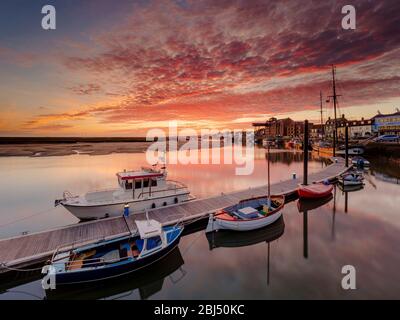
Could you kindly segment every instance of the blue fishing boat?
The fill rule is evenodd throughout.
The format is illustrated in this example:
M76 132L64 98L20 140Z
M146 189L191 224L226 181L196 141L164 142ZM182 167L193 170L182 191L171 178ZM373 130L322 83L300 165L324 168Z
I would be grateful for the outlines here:
M109 279L133 272L137 270L142 269L152 264L166 256L178 246L183 229L183 226L178 225L174 226L162 227L160 223L154 220L147 220L143 221L135 221L138 229L139 236L126 236L99 242L72 250L61 252L58 251L54 253L49 266L43 269L43 273L54 277L56 286L67 284L71 284L89 282Z

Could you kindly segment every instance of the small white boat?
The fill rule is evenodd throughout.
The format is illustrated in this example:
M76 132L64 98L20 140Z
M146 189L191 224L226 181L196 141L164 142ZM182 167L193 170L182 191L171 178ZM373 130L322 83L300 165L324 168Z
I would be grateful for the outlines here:
M338 180L339 180L339 183L345 186L350 186L363 185L364 178L361 174L354 172L349 172L340 176Z
M364 147L360 146L353 146L348 148L348 155L360 155L364 153ZM336 154L345 155L345 153L346 153L344 149L341 149L336 151Z
M370 162L364 158L360 156L356 156L351 159L352 164L357 166L360 167L365 167L370 166Z
M122 216L127 205L131 214L142 213L147 210L176 204L194 199L187 187L180 182L167 180L167 173L165 169L142 168L141 170L135 171L125 171L117 173L118 183L119 187L114 189L93 191L87 193L83 195L76 196L67 191L63 195L63 199L54 201L56 206L60 204L75 216L82 220L100 219L115 216Z
M243 231L247 231L259 229L271 224L278 220L281 216L285 201L284 196L272 196L270 197L265 196L261 197L253 198L241 201L237 204L223 209L214 215L210 215L206 233L224 229L226 230Z

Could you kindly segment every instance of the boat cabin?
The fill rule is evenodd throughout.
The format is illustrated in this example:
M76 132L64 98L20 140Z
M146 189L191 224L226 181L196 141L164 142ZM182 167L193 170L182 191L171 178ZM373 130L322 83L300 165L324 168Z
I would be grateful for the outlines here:
M142 170L136 171L125 171L117 173L118 181L119 186L125 191L131 191L133 198L138 198L146 193L151 197L152 190L165 184L165 172L160 171L147 168L142 168Z
M161 223L152 219L147 220L137 220L135 221L140 237L140 239L136 241L136 246L137 244L141 256L143 256L161 248L162 247L166 246L168 242L165 234L162 227Z

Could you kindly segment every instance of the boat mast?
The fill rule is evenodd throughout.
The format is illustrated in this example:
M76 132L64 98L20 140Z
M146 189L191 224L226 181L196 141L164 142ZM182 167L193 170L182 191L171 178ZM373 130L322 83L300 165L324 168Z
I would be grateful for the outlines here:
M268 184L268 206L269 208L271 207L271 203L270 186L270 144L268 140L267 145L267 166Z
M336 73L336 68L333 64L332 67L332 96L328 96L329 98L333 98L334 112L334 124L333 143L333 152L335 157L335 152L337 140L337 97L341 96L339 95L337 95L336 92L336 77L335 79Z
M320 112L321 124L322 136L324 135L324 131L323 118L323 108L322 95L322 91L320 91Z
M336 110L337 102L336 88L335 73L335 66L332 65L332 75L333 95L334 111L334 115L335 119L334 120L334 124L335 131L334 133L335 137L335 141L337 144L337 108Z

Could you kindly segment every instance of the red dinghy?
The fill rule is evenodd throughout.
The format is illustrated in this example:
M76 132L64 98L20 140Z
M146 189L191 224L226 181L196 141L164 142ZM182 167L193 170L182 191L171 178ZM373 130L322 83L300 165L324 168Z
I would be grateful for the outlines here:
M333 185L321 183L313 183L315 184L307 185L299 185L298 190L298 194L300 198L311 199L315 199L325 197L332 193L333 187Z

